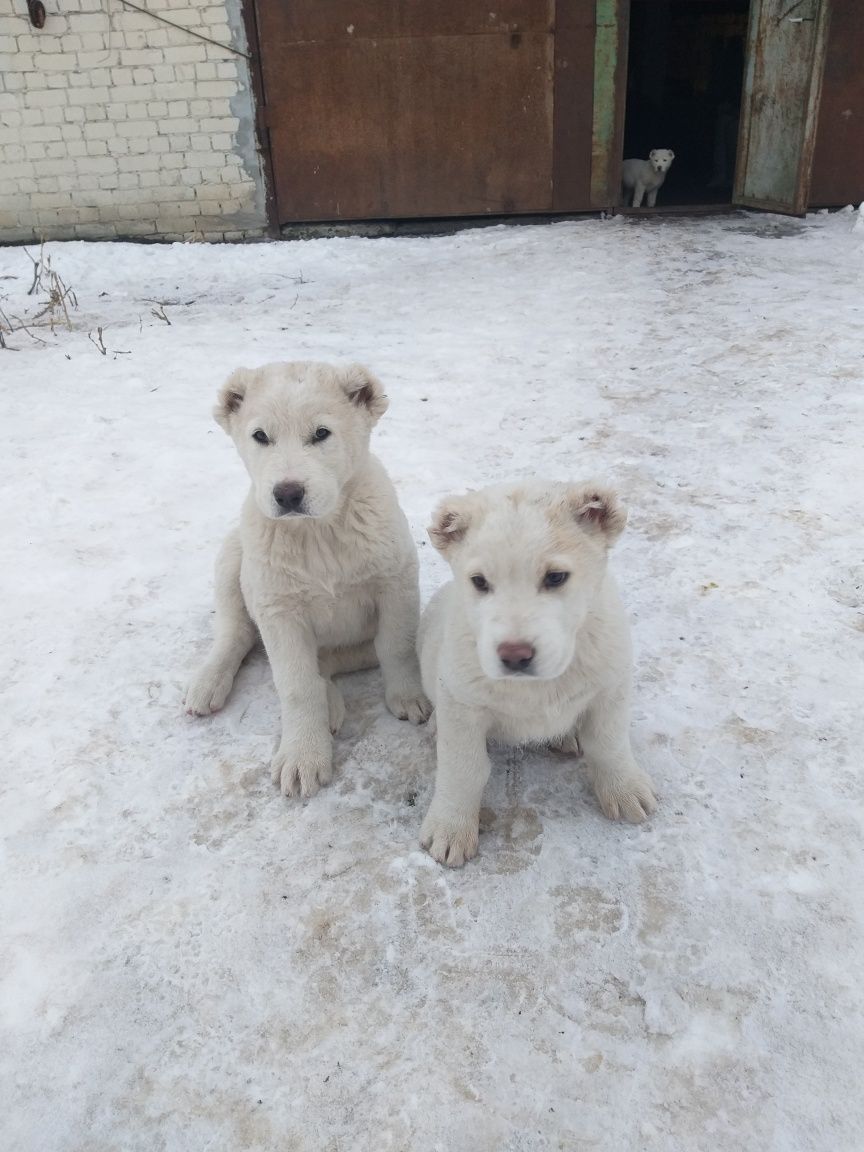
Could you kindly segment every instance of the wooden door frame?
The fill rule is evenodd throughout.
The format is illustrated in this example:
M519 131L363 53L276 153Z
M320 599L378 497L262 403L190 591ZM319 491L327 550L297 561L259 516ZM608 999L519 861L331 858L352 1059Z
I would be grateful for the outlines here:
M278 239L281 233L273 170L270 135L268 123L261 57L260 42L256 9L256 0L240 0L241 9L247 45L252 100L255 115L254 124L257 148L260 154L265 198L266 235Z
M591 189L596 28L596 0L556 0L554 10L553 150L553 183L552 214L591 211Z
M630 21L630 0L595 0L594 68L591 174L591 208L597 210L615 211L619 206L621 169L623 155L627 86Z

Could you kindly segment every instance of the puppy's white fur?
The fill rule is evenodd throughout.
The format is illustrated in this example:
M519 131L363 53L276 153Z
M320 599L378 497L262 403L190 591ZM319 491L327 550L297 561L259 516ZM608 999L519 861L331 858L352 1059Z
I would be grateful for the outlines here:
M510 744L545 743L571 751L584 750L595 793L606 816L639 822L656 807L650 780L633 760L628 732L631 655L628 623L607 565L607 550L624 528L626 513L613 492L597 485L536 482L513 486L500 486L444 500L434 515L429 537L450 563L455 578L435 595L422 616L418 641L424 688L436 706L438 763L434 797L422 827L421 842L437 861L457 867L477 852L480 801L490 771L487 737ZM535 651L526 672L513 672L499 657L499 645L516 643ZM559 587L543 586L549 572L569 574ZM482 576L489 589L480 592L473 582Z
M241 663L260 633L270 660L282 712L282 739L272 762L273 777L285 794L312 795L332 775L332 739L345 714L341 695L331 676L381 664L387 705L396 716L419 724L429 716L430 706L422 691L414 646L419 608L417 555L410 531L384 467L369 451L370 431L388 406L380 381L359 365L341 369L315 362L295 362L235 371L220 392L214 416L231 436L252 480L238 529L228 535L217 560L215 642L206 662L189 685L185 700L187 712L201 716L222 708ZM302 501L286 515L273 492L286 483L303 489Z
M675 157L674 152L667 149L655 149L650 152L648 160L638 159L628 159L623 161L622 170L622 182L625 192L632 193L632 207L640 207L647 193L647 207L655 207L657 192L664 182L668 171Z

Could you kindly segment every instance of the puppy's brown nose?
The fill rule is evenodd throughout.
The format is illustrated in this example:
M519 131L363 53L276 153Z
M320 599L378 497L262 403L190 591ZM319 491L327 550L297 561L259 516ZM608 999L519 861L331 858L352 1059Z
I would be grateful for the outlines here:
M279 508L285 513L299 510L305 496L305 488L301 483L287 481L276 484L273 489L273 497Z
M503 664L511 671L527 671L535 655L535 648L527 642L502 642L497 649L497 653Z

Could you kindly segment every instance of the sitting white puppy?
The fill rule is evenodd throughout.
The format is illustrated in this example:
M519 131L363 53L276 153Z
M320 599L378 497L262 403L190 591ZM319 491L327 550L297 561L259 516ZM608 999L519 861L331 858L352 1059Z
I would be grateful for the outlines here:
M215 639L212 651L186 692L186 711L203 716L223 706L241 663L261 632L282 708L282 740L272 762L273 777L285 794L312 795L332 775L332 739L345 716L341 694L330 678L333 674L381 665L387 706L397 717L420 724L432 710L422 691L415 649L419 601L417 550L388 475L369 449L370 432L388 404L380 382L360 365L340 369L316 362L295 362L235 371L220 392L214 414L219 424L231 435L253 481L238 526L225 541L217 561Z
M647 207L655 207L657 192L664 182L668 171L675 157L674 152L667 149L654 149L649 154L648 160L638 159L627 159L622 162L622 183L625 193L632 193L632 207L640 207L644 196L647 194Z
M531 482L514 486L498 486L444 500L434 515L429 537L450 563L455 578L436 593L422 616L418 640L423 684L437 711L437 773L433 800L421 830L421 843L437 861L456 867L477 853L480 799L490 772L487 736L512 745L551 743L570 752L583 749L595 793L606 816L640 822L656 807L650 779L634 762L627 733L631 667L629 626L607 565L607 550L624 528L627 516L614 493L597 485Z

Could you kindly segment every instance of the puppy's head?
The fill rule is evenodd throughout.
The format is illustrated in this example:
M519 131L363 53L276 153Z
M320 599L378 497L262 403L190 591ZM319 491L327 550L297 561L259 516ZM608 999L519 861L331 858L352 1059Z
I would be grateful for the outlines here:
M476 642L482 672L492 680L518 676L553 679L563 674L574 658L579 634L606 572L608 550L626 524L626 512L612 491L599 485L537 482L513 487L498 487L445 499L436 510L429 532L432 543L450 563L464 612Z
M315 362L273 363L257 369L237 369L221 389L214 412L217 422L231 435L251 477L256 502L261 512L268 517L326 517L338 507L342 490L367 454L371 429L388 406L380 381L358 364L342 368Z
M675 157L674 152L668 149L654 149L649 154L649 160L656 172L661 173L667 172L671 165Z

